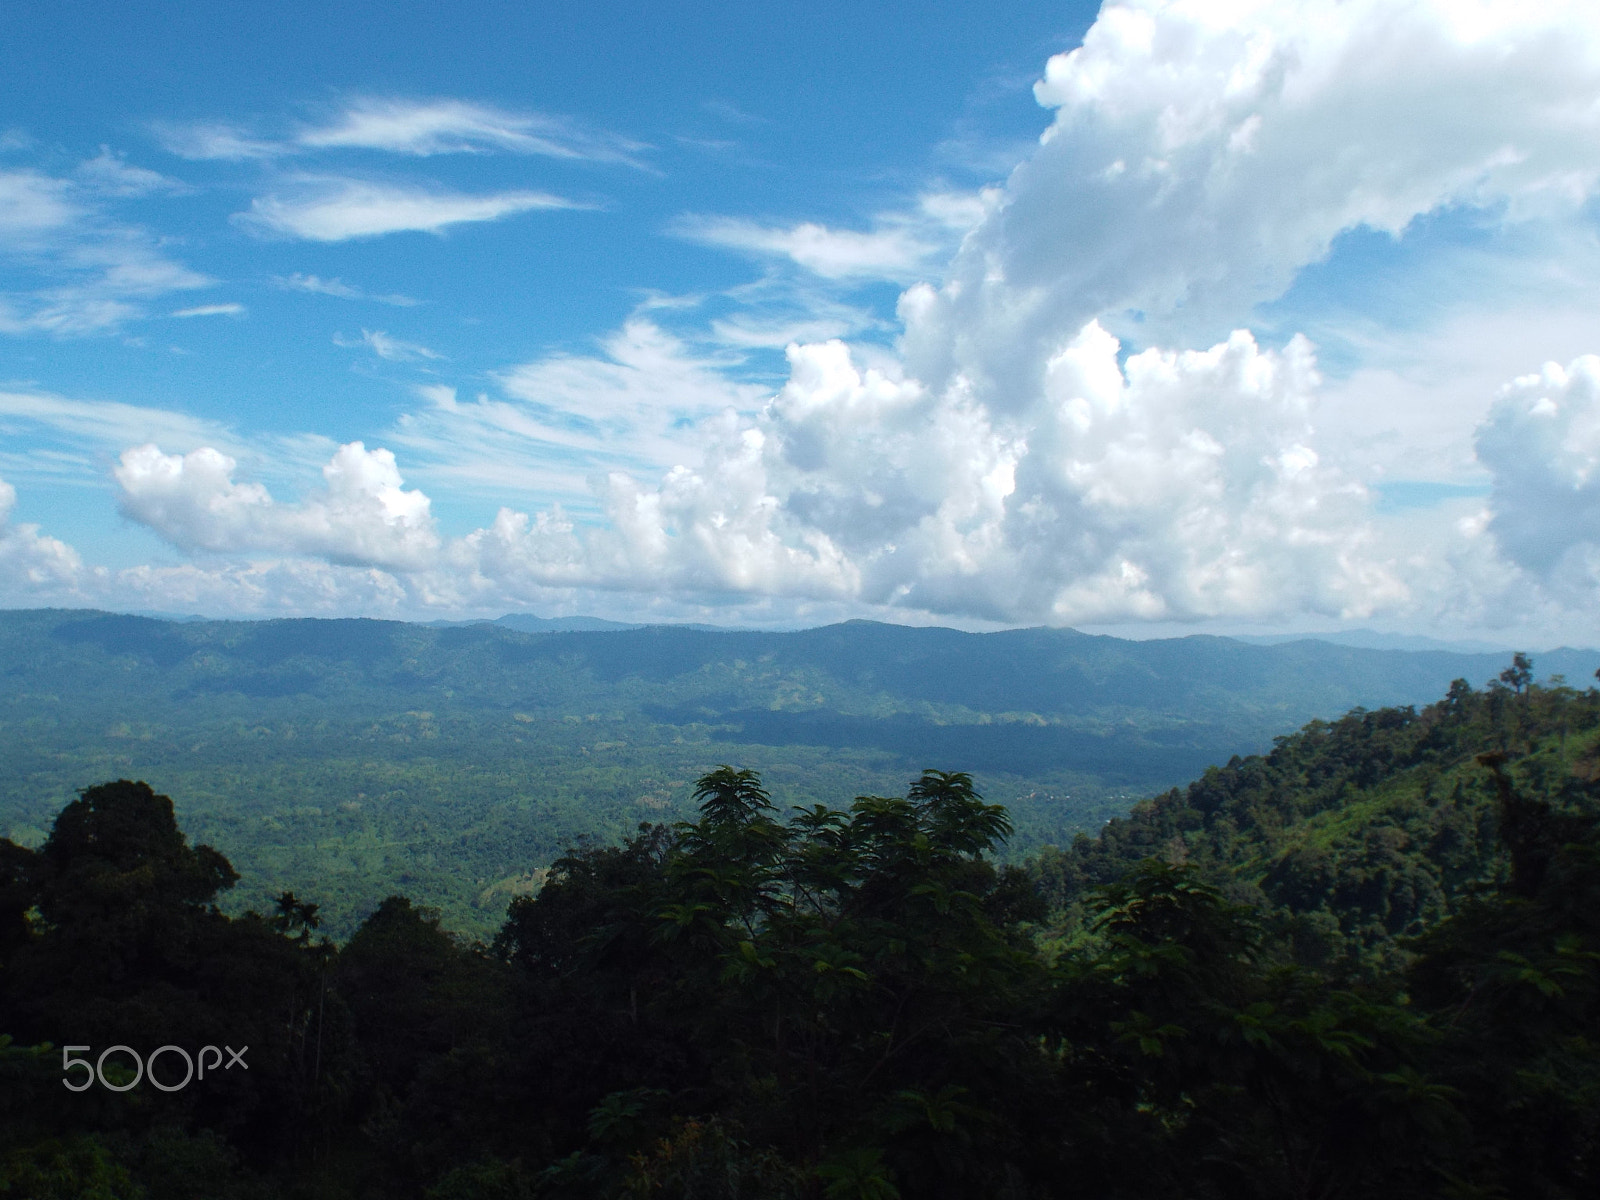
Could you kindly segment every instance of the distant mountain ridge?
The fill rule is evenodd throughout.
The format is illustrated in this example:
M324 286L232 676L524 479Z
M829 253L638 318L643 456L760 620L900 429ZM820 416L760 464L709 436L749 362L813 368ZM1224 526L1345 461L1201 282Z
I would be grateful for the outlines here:
M1424 636L1389 633L1363 629L1312 633L1256 635L1233 635L1235 640L1261 645L1276 645L1294 641L1311 640L1369 649L1412 651L1436 651L1471 654L1503 654L1512 652L1513 647L1481 641L1461 640L1443 640Z
M259 878L318 881L332 912L381 900L385 886L446 907L464 929L501 907L529 862L547 863L579 834L614 838L643 820L671 819L690 810L691 780L721 762L759 769L783 805L869 792L891 795L924 766L973 772L985 794L1013 808L1019 850L1101 825L1140 797L1193 778L1208 765L1269 748L1273 738L1353 708L1435 701L1458 676L1480 686L1506 668L1511 655L1383 651L1306 640L1268 646L1209 636L1139 642L1050 628L978 633L857 621L788 633L657 626L518 630L504 621L441 626L364 619L172 622L79 609L0 612L0 835L38 842L45 822L78 788L119 776L145 779L177 800L187 822ZM1558 672L1583 685L1600 663L1600 652L1560 651L1535 661L1541 679Z
M1251 645L1279 645L1300 641L1314 641L1366 649L1418 652L1434 651L1472 655L1513 653L1513 645L1476 640L1453 640L1364 629L1314 632L1212 635ZM478 624L492 624L524 632L617 631L640 629L652 625L709 632L805 632L807 628L758 630L700 623L624 622L581 615L547 618L528 613L510 613L494 619L436 620L425 623L433 627L454 627ZM197 621L205 618L154 613L134 614L174 620ZM1561 646L1557 650L1596 648ZM1121 640L1180 640L1178 639L1117 639ZM1082 632L1064 627L1059 632Z

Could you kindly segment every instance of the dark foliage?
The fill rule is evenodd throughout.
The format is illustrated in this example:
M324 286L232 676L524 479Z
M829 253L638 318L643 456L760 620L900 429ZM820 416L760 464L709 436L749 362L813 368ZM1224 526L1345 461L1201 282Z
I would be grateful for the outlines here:
M492 946L464 940L401 895L385 900L341 949L318 937L318 905L284 891L268 916L224 917L213 904L235 875L223 857L182 837L166 798L126 781L90 789L64 811L38 852L0 845L0 1196L313 1198L890 1197L1582 1197L1600 1187L1600 694L1534 684L1520 674L1482 693L1460 683L1441 704L1316 722L1263 757L1235 760L1025 870L994 863L1011 819L963 774L925 770L903 794L781 811L756 773L722 766L697 782L697 820L641 827L620 845L581 844L557 861L538 892L516 898ZM62 1089L60 1044L250 1044L250 1069L176 1092Z

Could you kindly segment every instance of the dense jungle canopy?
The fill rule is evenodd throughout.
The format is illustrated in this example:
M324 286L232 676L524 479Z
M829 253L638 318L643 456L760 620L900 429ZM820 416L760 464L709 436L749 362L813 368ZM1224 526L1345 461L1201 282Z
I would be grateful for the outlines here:
M923 771L903 794L781 811L754 772L723 767L698 780L695 820L641 826L625 840L575 844L537 892L515 898L492 942L456 936L428 909L392 895L341 945L320 936L317 897L283 892L266 912L227 916L216 905L238 876L221 853L186 840L167 797L126 779L89 788L61 811L38 849L0 843L0 1197L379 1197L1241 1197L1592 1196L1600 1174L1600 691L1536 685L1520 662L1485 691L1459 681L1441 702L1314 722L1264 755L1235 759L1086 836L1005 866L994 859L1012 824L961 772ZM158 1047L248 1046L248 1070L217 1069L172 1092L154 1087ZM92 1061L116 1044L144 1057L115 1056L82 1092L64 1088L63 1047ZM181 1067L169 1052L158 1079L172 1085Z

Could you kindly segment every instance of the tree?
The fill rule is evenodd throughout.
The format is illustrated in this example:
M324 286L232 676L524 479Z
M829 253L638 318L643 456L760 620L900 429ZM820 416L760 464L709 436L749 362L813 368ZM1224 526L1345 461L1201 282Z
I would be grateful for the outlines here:
M1519 651L1514 653L1512 665L1500 673L1499 679L1519 695L1526 691L1533 679L1533 665L1531 659L1523 652Z
M282 937L283 929L253 914L230 920L213 901L239 877L227 859L211 846L191 846L176 822L172 801L143 782L120 780L88 788L58 815L49 837L24 870L39 912L0 977L0 1008L10 1033L27 1043L126 1045L143 1054L169 1044L195 1053L202 1045L250 1047L246 1071L211 1072L162 1099L162 1120L228 1131L246 1156L278 1154L303 1139L308 1115L319 1113L315 1077L339 1065L345 1052L338 1036L324 1035L319 1006L324 947ZM134 1103L104 1110L106 1121L148 1120L154 1113ZM293 912L302 929L316 918L316 906L295 900ZM63 1093L58 1074L42 1095Z
M318 904L299 901L292 891L285 891L279 895L274 904L275 913L272 920L274 926L287 934L298 931L298 940L307 941L321 923Z
M30 932L29 914L38 900L35 883L36 855L31 851L7 839L0 839L0 968L2 968L12 952L26 941Z

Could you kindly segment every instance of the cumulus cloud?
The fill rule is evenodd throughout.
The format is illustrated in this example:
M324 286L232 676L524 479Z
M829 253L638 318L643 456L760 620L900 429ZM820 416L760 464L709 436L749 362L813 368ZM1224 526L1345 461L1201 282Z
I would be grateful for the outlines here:
M1180 339L1243 320L1252 304L1281 295L1299 269L1324 257L1339 233L1362 226L1399 236L1416 217L1452 206L1475 206L1507 220L1570 215L1596 190L1600 135L1600 25L1587 5L1458 4L1451 0L1348 0L1247 0L1226 6L1195 0L1148 0L1106 6L1078 49L1051 59L1035 95L1056 114L1037 151L1010 176L1002 203L967 238L942 287L913 288L902 301L909 369L936 387L960 374L996 405L1021 403L1038 392L1049 357L1089 319L1140 317L1146 337Z
M574 202L547 193L524 190L472 195L444 190L365 182L351 179L303 179L299 193L288 197L272 195L253 200L249 212L236 215L240 223L268 232L312 241L331 242L410 231L437 233L456 224L492 221L524 212L579 207Z
M1595 593L1600 532L1600 359L1589 358L1513 382L1480 432L1479 453L1497 481L1485 514L1386 530L1366 488L1319 455L1310 416L1319 380L1311 347L1302 339L1264 350L1243 330L1204 351L1149 350L1123 358L1118 340L1092 322L1049 361L1040 400L1025 413L997 414L960 387L936 393L915 378L861 365L840 341L789 348L790 380L754 415L729 408L701 423L704 454L656 475L615 468L591 478L595 513L586 519L555 503L529 512L506 506L489 526L452 540L439 536L423 493L405 489L393 455L355 443L341 448L324 470L324 487L288 505L257 484L237 480L235 460L210 448L171 457L148 445L125 452L116 472L125 512L187 551L292 556L251 565L203 562L141 583L177 596L232 593L261 611L276 580L314 612L357 603L362 611L475 610L537 601L561 589L605 589L710 600L758 597L1010 623L1047 623L1405 617L1487 626L1540 620L1553 629ZM433 386L427 398L451 417L489 403L462 404L452 388ZM468 412L469 421L509 421L504 413Z
M431 590L425 574L412 579L377 566L345 564L301 556L258 559L254 561L213 560L172 565L143 564L118 570L86 565L74 547L40 532L39 526L11 520L16 494L10 484L0 479L0 602L19 607L46 604L187 611L227 615L244 614L281 615L370 613L376 615L400 615L422 611L443 597Z
M235 459L207 446L181 456L164 454L152 443L124 451L113 473L119 487L121 511L182 549L226 553L277 551L321 557L337 564L415 569L430 564L441 544L426 494L405 488L392 453L356 442L341 446L322 471L325 486L294 505L278 504L263 485L234 481Z
M489 526L451 545L445 557L477 588L510 597L530 588L576 586L799 597L890 606L1009 622L1264 617L1287 610L1355 617L1409 603L1408 583L1368 529L1369 495L1318 457L1308 413L1317 378L1312 352L1302 339L1278 351L1263 350L1243 331L1204 352L1145 351L1120 364L1117 340L1092 322L1050 362L1042 399L1022 417L999 418L961 388L936 393L917 380L859 365L839 341L789 348L790 380L755 416L729 411L702 426L708 447L697 465L676 465L652 482L616 469L594 482L605 521L585 527L557 506L532 515L508 508ZM435 400L458 407L453 392Z
M1591 606L1600 595L1600 357L1586 355L1564 367L1550 362L1541 372L1516 379L1503 390L1477 434L1478 459L1494 474L1487 526L1504 555L1573 603Z
M15 488L0 479L0 581L0 594L15 600L25 600L35 597L58 598L73 591L84 571L81 559L73 548L55 538L42 535L37 524L15 524L10 519L16 498Z
M839 342L791 349L791 379L756 422L727 432L702 470L676 469L654 490L636 493L625 480L608 481L608 516L640 564L652 553L683 560L702 587L824 595L1009 621L1261 615L1289 608L1349 616L1403 598L1404 588L1361 542L1366 493L1318 461L1306 412L1316 374L1309 347L1297 341L1281 352L1261 351L1244 332L1205 352L1144 352L1118 367L1118 342L1093 323L1049 363L1046 394L1023 421L1001 421L960 388L936 394L919 382L857 367Z

